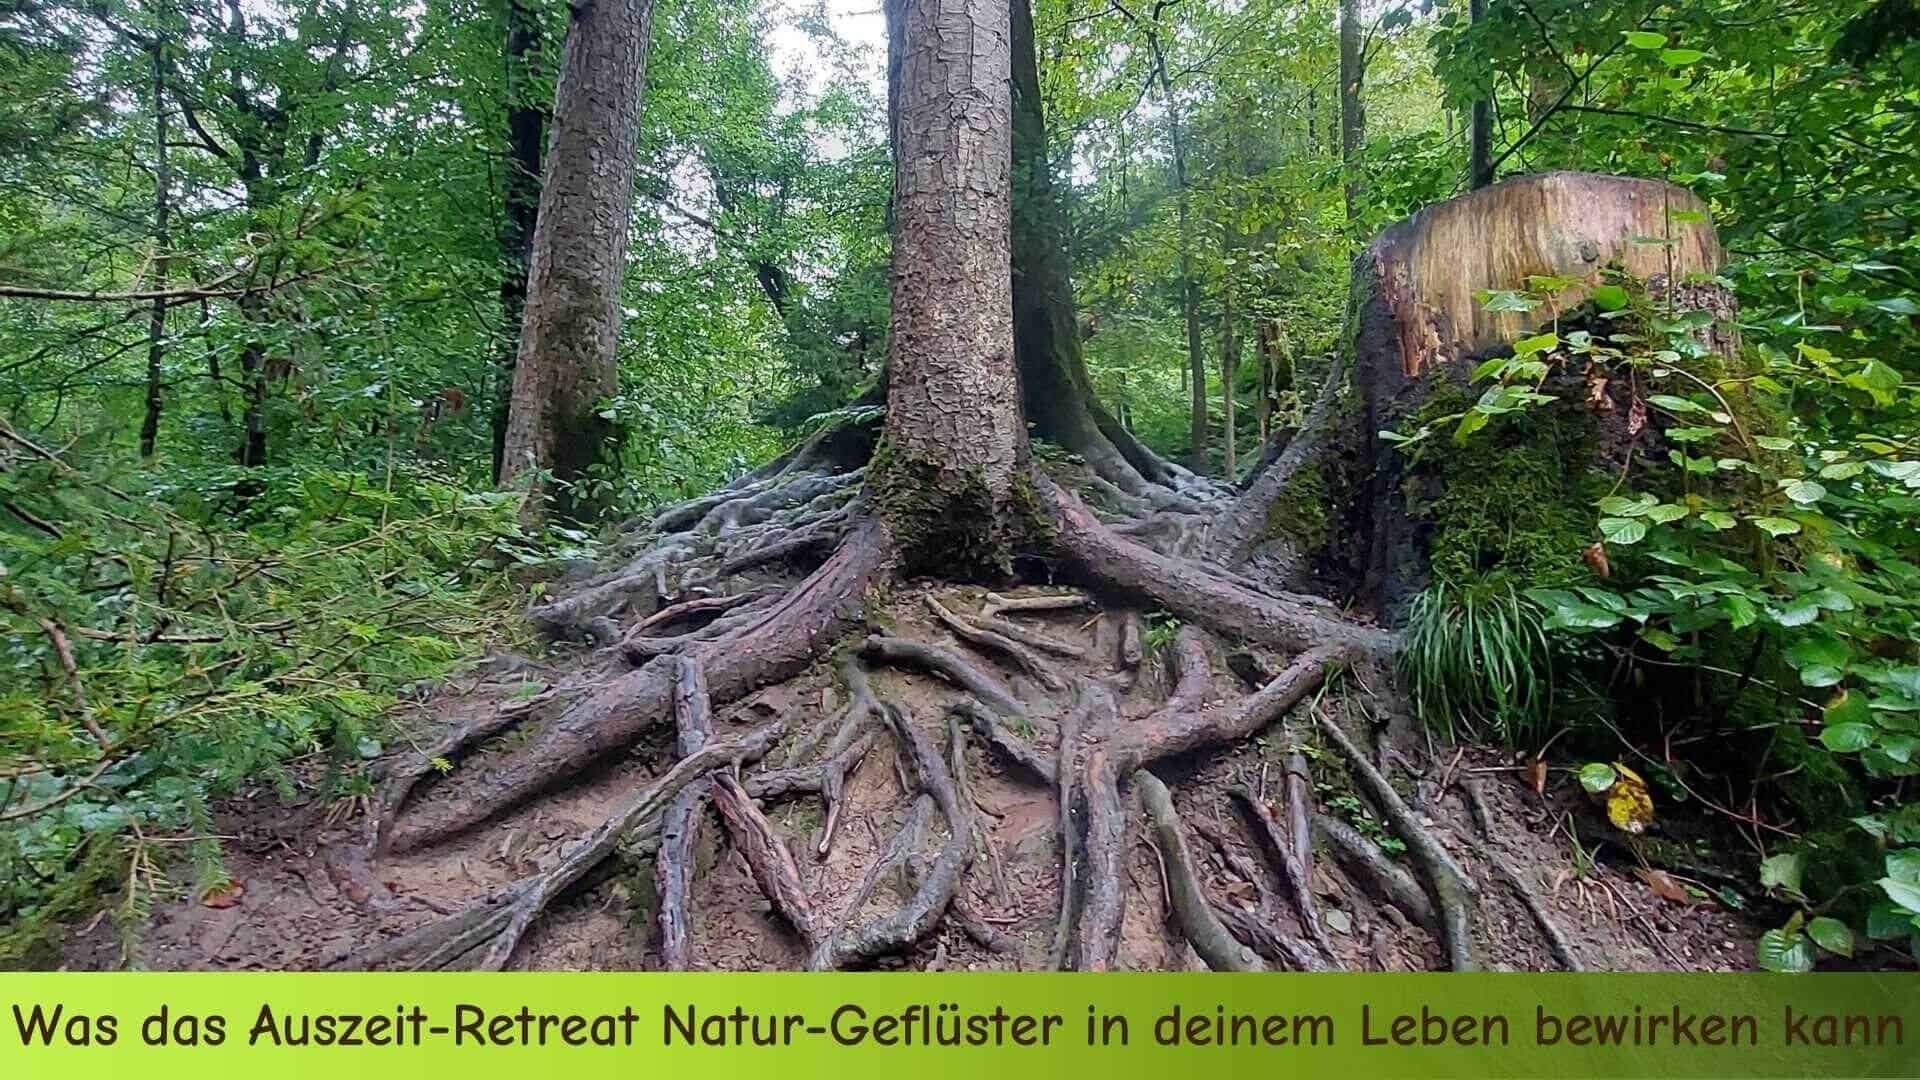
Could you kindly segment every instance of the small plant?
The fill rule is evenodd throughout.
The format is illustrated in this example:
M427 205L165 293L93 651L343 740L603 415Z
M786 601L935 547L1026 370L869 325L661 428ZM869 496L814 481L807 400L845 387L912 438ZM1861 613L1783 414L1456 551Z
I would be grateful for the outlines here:
M1412 689L1414 704L1423 721L1450 740L1467 737L1494 738L1513 745L1536 745L1546 734L1552 673L1543 611L1509 582L1499 581L1463 588L1439 579L1416 596L1409 610L1407 642L1399 661Z

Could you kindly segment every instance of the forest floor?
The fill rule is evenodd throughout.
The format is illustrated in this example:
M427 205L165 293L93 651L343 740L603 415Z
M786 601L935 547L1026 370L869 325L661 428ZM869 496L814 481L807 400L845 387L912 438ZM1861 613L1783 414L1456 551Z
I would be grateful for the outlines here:
M1270 890L1262 845L1235 788L1274 798L1293 749L1309 762L1313 805L1392 849L1395 845L1352 794L1346 764L1324 744L1309 711L1380 740L1382 763L1418 817L1464 866L1479 895L1473 951L1493 970L1559 970L1570 953L1584 970L1746 970L1758 930L1711 899L1663 879L1664 899L1626 858L1576 860L1607 827L1575 781L1559 772L1540 794L1510 752L1425 746L1387 686L1341 679L1253 738L1155 766L1172 791L1199 880L1215 912L1286 924L1293 939L1319 938L1332 966L1354 971L1427 970L1446 966L1442 942L1322 848L1308 874L1324 938ZM230 801L217 818L235 888L210 902L186 896L158 906L127 957L121 936L101 918L68 939L65 967L289 970L324 968L461 909L559 861L564 851L676 759L673 725L659 724L618 760L489 824L421 850L366 860L368 799L284 803L269 790ZM1047 969L1061 905L1060 814L1055 789L1000 761L995 748L973 741L959 786L976 810L979 851L961 885L956 910L909 950L881 958L877 966L922 969ZM851 923L850 901L919 803L895 739L876 738L848 775L827 854L818 855L828 822L816 797L764 800L767 816L794 854L800 878L824 919ZM611 860L548 908L512 956L513 969L634 970L660 966L652 860L628 856ZM803 968L809 950L774 910L726 830L709 826L696 846L689 932L692 967L733 970ZM433 746L446 731L504 708L526 708L536 719L490 742L479 755L510 753L545 708L602 682L625 663L609 650L562 648L543 662L500 656L443 686L404 718L419 746ZM1097 680L1113 692L1122 725L1136 723L1166 702L1175 663L1166 633L1149 633L1145 658L1130 665L1122 640L1127 612L1102 610L1088 608L1017 613L1021 626L1086 655L1057 665L1071 680ZM1124 857L1125 910L1115 968L1145 970L1204 968L1171 911L1165 854L1151 829L1131 829ZM781 716L792 734L823 729L849 702L831 655L803 674L714 710L714 734L724 738ZM908 583L869 603L869 627L962 652L927 600L964 614L980 608L985 590ZM874 664L870 688L939 744L959 689L924 671ZM1212 642L1210 701L1234 701L1251 688L1235 671L1279 670L1279 660L1256 649L1225 658ZM983 665L1039 717L1058 695L1013 665ZM911 893L912 860L879 875L864 910L886 910ZM1035 721L1030 744L1045 753L1059 738L1051 722ZM458 783L429 779L416 800L450 798ZM1550 921L1563 939L1558 956L1542 929ZM1537 915L1521 897L1524 886L1543 911Z

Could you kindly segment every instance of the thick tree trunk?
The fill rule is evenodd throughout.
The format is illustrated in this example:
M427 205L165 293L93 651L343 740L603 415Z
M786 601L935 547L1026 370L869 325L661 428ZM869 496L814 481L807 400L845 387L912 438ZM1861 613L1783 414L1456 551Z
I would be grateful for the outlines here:
M506 65L507 136L500 245L503 272L499 291L503 339L492 419L492 475L497 483L500 479L528 284L528 268L541 191L541 161L545 111L532 97L533 68L541 48L539 20L527 6L527 0L506 0L504 57Z
M1362 188L1358 157L1364 138L1364 118L1362 94L1364 75L1364 61L1359 9L1360 0L1341 0L1339 30L1340 78L1340 142L1346 216L1349 223L1354 222Z
M1355 260L1346 338L1349 345L1302 428L1229 511L1218 516L1209 538L1211 557L1230 566L1251 560L1291 588L1312 579L1384 611L1395 611L1424 581L1424 533L1409 512L1405 461L1377 433L1400 426L1421 409L1437 385L1465 386L1476 363L1580 304L1604 268L1616 267L1640 279L1663 279L1716 271L1723 256L1711 224L1670 222L1669 213L1704 210L1704 204L1685 190L1653 180L1557 172L1520 177L1425 209L1386 230ZM1522 288L1528 276L1563 276L1579 282L1549 305L1530 312L1488 312L1475 296L1483 290ZM1312 530L1302 530L1296 509L1304 504L1335 508ZM1672 246L1636 242L1636 237L1665 236L1671 228ZM1609 413L1624 424L1630 410L1622 405Z
M556 89L545 176L530 255L528 290L501 467L502 482L512 482L533 470L549 470L558 485L579 481L595 463L610 461L618 446L617 425L599 416L598 403L618 391L617 349L621 293L630 233L637 135L653 0L589 0L572 8ZM564 489L553 493L560 509L572 515L587 511L581 500ZM536 481L535 494L547 494Z
M884 441L869 475L870 486L909 567L937 562L949 573L1008 567L1018 526L1028 450L1015 368L1011 276L1011 26L1007 0L888 0L890 131L896 164L888 397Z
M164 43L156 39L151 47L152 65L152 100L154 111L154 206L152 236L155 247L151 280L153 289L159 293L166 289L170 271L170 175L168 155L168 120L166 106ZM157 296L151 303L148 324L146 370L145 409L139 440L139 452L142 458L151 458L156 450L158 429L163 409L165 338L168 300Z

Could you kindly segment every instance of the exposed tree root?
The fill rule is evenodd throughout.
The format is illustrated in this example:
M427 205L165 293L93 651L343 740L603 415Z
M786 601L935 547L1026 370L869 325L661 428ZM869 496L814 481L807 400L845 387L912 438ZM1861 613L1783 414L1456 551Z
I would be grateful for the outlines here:
M814 970L827 970L859 965L915 944L935 927L958 895L963 875L974 853L972 813L960 797L952 772L930 740L912 725L900 708L885 708L888 726L910 757L925 799L930 798L946 821L950 836L908 900L894 913L864 924L832 933L815 948L807 966ZM964 753L964 731L956 724L950 730L957 759ZM847 913L850 920L857 912L857 905Z
M1415 816L1391 785L1338 724L1316 716L1321 730L1346 758L1351 772L1395 833L1407 844L1409 853L1421 870L1436 906L1450 967L1458 972L1480 969L1472 951L1471 917L1478 904L1470 880L1451 855Z
M737 738L709 741L644 787L610 817L567 852L557 866L518 883L441 922L408 935L393 948L379 948L351 965L365 967L375 957L385 966L399 964L418 969L448 966L476 949L486 949L475 966L483 970L502 970L533 920L560 894L575 884L636 833L660 833L662 816L684 789L718 769L735 767L763 756L780 737L784 726L776 720ZM415 960L412 953L424 948L427 954Z
M924 601L938 620L959 638L981 649L997 652L1012 659L1019 668L1048 690L1057 692L1067 689L1066 680L1052 665L1025 646L998 632L964 620L946 609L931 594Z
M1049 593L1011 597L990 592L986 597L979 613L980 617L990 619L1012 612L1061 611L1096 607L1092 598L1082 593Z
M1208 840L1225 865L1254 887L1259 901L1251 911L1219 898L1210 899L1213 911L1234 937L1268 960L1288 970L1314 972L1340 966L1336 957L1323 958L1309 943L1286 932L1281 926L1282 916L1267 883L1268 876L1254 862L1235 849L1228 837L1201 818L1195 818L1190 822L1195 831Z
M1100 587L1128 596L1147 598L1185 620L1221 633L1294 651L1330 645L1344 647L1357 657L1386 657L1396 644L1393 634L1342 618L1320 598L1257 592L1208 565L1166 556L1117 534L1097 520L1080 500L1042 475L1036 479L1036 489L1051 512L1055 527L1054 546L1077 574Z
M1315 815L1312 819L1313 832L1326 841L1351 878L1378 902L1394 906L1413 922L1437 934L1441 931L1441 921L1427 893L1416 878L1383 852L1380 848L1344 822L1324 815Z
M665 718L672 684L671 661L662 658L615 679L570 704L529 746L463 782L461 797L443 805L418 807L408 827L395 830L390 848L404 852L455 835L577 773L605 753L623 748L640 732ZM704 669L714 700L724 703L799 672L830 642L855 627L861 618L859 601L870 582L890 564L894 546L883 525L870 521L804 582L785 594L752 624L716 640L697 645L687 653Z
M1250 791L1242 787L1234 787L1229 794L1247 818L1259 847L1273 865L1289 904L1307 935L1329 961L1335 960L1336 955L1326 935L1311 886L1311 840L1305 821L1294 822L1290 813L1288 835L1283 835L1270 809Z
M1534 920L1554 958L1569 972L1582 972L1586 969L1565 933L1536 892L1514 868L1483 845L1479 851L1481 860L1494 870L1522 902ZM1491 818L1478 782L1470 778L1461 778L1454 784L1465 796L1472 817L1483 840L1492 838Z
M1217 971L1256 972L1268 970L1255 952L1235 938L1220 921L1206 897L1181 829L1179 817L1165 784L1145 769L1136 772L1132 780L1141 792L1142 801L1158 839L1167 878L1166 883L1172 911L1189 942L1210 968Z

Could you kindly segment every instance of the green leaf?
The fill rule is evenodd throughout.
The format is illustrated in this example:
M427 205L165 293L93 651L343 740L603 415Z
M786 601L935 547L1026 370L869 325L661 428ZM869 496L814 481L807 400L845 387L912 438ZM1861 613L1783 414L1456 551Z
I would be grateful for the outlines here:
M1598 762L1585 764L1579 771L1578 777L1583 789L1596 794L1604 792L1611 788L1618 778L1617 771L1609 764Z
M1798 534L1801 530L1800 523L1787 519L1772 517L1755 517L1748 520L1756 527L1774 537Z
M1920 848L1907 848L1889 852L1885 857L1885 868L1887 876L1897 881L1920 885Z
M1910 298L1905 296L1896 297L1872 301L1870 306L1887 313L1904 316L1920 314L1920 305Z
M1599 529L1603 537L1609 542L1624 545L1632 545L1643 539L1647 531L1646 523L1637 519L1626 518L1606 517L1599 520Z
M1781 487L1787 497L1797 503L1808 505L1817 502L1826 496L1827 492L1824 486L1815 481L1806 479L1781 480Z
M1868 912L1865 928L1867 937L1871 940L1878 941L1895 940L1911 933L1913 914L1903 911L1890 900L1881 900L1873 905Z
M1472 433L1486 426L1489 420L1488 414L1477 410L1470 410L1463 415L1452 436L1453 440L1457 443L1464 443Z
M1687 507L1677 504L1660 504L1647 511L1646 516L1649 521L1661 524L1668 523L1685 517L1689 512Z
M1698 50L1688 49L1662 49L1660 53L1661 60L1670 66L1684 66L1692 64L1706 57L1706 53Z
M1800 670L1800 677L1804 685L1817 688L1835 685L1844 677L1844 673L1838 668L1826 665L1811 665Z
M1516 357L1527 357L1557 347L1560 343L1560 339L1556 333L1546 333L1520 339L1514 343L1513 350Z
M1704 511L1698 515L1699 520L1709 525L1714 529L1723 531L1735 527L1736 519L1732 514L1725 511L1714 510L1716 511Z
M1628 291L1619 285L1603 284L1594 287L1591 291L1591 297L1597 309L1603 312L1614 312L1626 309L1630 301Z
M1624 31L1623 33L1629 45L1636 49L1652 51L1664 49L1667 43L1665 35L1658 33L1643 31Z
M1792 451L1797 444L1793 440L1775 436L1763 436L1755 436L1754 442L1764 449L1777 452Z
M1756 963L1762 970L1784 973L1799 973L1811 970L1814 963L1813 949L1806 936L1797 930L1790 933L1779 928L1763 933L1756 945Z
M1836 753L1846 753L1857 752L1873 744L1874 728L1866 724L1854 723L1841 723L1824 728L1820 736L1821 742L1830 750Z
M1804 856L1796 851L1771 856L1761 862L1759 869L1760 883L1764 889L1779 888L1791 893L1800 893L1804 866Z
M1877 883L1893 903L1906 910L1911 915L1920 913L1920 885L1910 882L1903 882L1890 877L1882 877Z
M1647 402L1676 413L1689 414L1706 414L1709 410L1705 407L1686 398L1665 394L1648 395Z
M1854 948L1854 936L1852 930L1844 923L1832 918L1823 916L1811 919L1807 924L1806 933L1821 948L1841 956L1852 957Z

